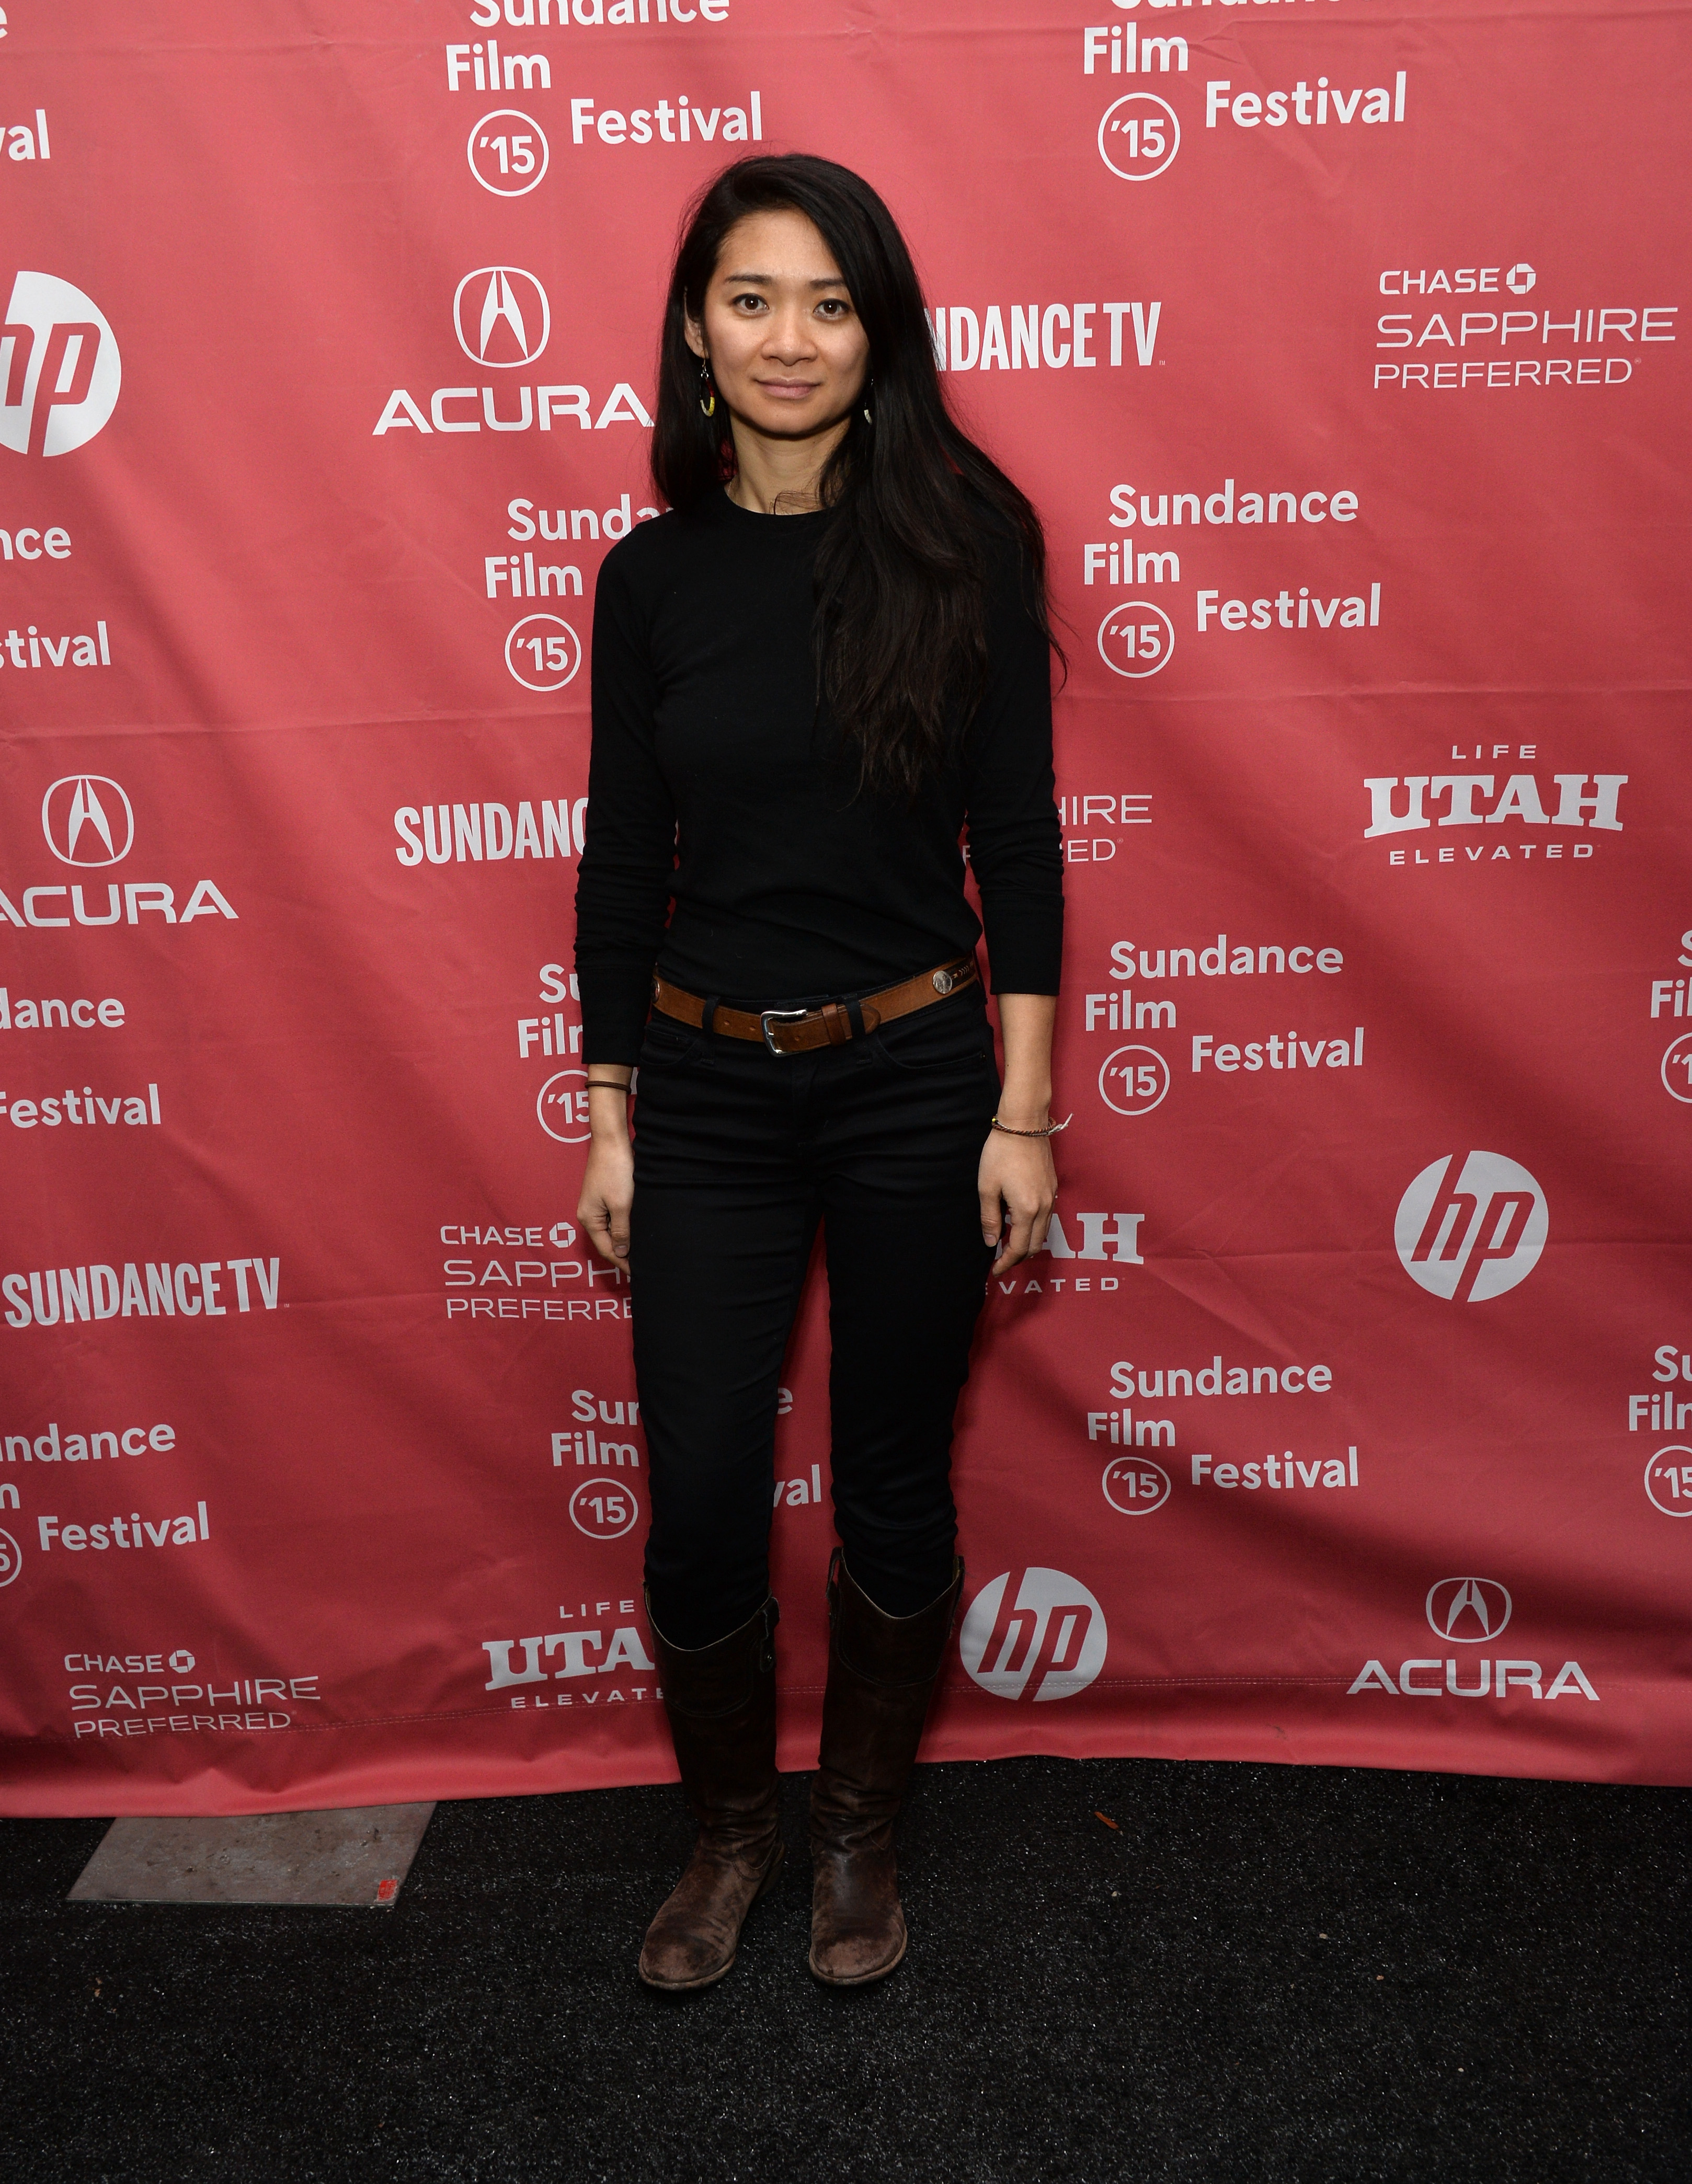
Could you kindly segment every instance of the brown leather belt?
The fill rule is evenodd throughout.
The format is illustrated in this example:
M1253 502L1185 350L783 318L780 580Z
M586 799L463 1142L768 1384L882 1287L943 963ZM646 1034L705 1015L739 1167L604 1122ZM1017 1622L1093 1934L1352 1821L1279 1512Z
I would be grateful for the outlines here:
M871 1033L881 1023L913 1012L979 982L979 968L973 956L949 963L851 1004L832 1000L812 1009L745 1011L718 1005L710 1014L710 1028L716 1034L763 1044L773 1055L786 1056L846 1044L861 1032ZM706 1025L708 1004L655 975L652 987L653 1006L664 1015L695 1027Z

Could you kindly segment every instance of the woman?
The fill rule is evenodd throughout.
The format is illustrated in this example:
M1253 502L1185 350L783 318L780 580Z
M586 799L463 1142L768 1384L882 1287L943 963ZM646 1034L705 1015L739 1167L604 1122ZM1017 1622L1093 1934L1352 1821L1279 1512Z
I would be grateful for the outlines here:
M634 1355L653 1506L645 1571L656 1661L683 1784L701 1828L691 1864L646 1934L639 1974L662 1989L704 1987L732 1966L744 1918L781 1864L768 1546L778 1378L817 1225L823 1225L830 1293L833 1502L840 1540L828 1581L831 1637L819 1766L812 1797L812 1971L835 1985L881 1978L905 1953L891 1836L963 1584L947 1475L953 1416L987 1276L1041 1247L1055 1194L1047 1103L1063 914L1041 529L1029 504L947 416L909 254L881 200L848 170L795 155L742 161L703 192L680 243L663 320L653 469L669 511L622 541L601 566L594 619L592 755L577 946L592 1130L579 1216L599 1251L631 1272ZM999 1091L958 844L967 820L1004 1042ZM639 1061L638 1137L630 1144L627 1092Z

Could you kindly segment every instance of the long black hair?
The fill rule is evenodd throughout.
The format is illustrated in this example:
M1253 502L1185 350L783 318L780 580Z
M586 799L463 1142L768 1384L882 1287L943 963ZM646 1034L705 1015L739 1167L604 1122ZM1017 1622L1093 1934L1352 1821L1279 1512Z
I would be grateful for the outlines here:
M880 197L850 169L806 154L746 158L721 172L687 208L668 292L661 340L652 469L660 495L684 515L734 474L726 404L708 419L701 411L700 361L685 340L685 320L703 323L706 290L729 230L749 214L792 209L812 221L834 257L869 341L867 389L819 481L820 502L835 511L817 555L815 640L819 698L856 746L864 786L911 796L934 774L981 698L988 671L987 583L993 534L1018 550L1025 604L1054 649L1046 599L1044 535L1031 503L952 421L941 390L917 275L903 238Z

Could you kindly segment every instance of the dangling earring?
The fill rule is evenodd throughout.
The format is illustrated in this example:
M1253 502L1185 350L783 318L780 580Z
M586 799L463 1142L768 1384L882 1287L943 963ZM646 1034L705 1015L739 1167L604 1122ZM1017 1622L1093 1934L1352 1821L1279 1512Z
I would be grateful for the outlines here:
M699 407L702 415L708 418L713 417L717 408L716 392L712 383L708 359L701 357L700 360L700 374L702 391L699 401Z
M874 382L872 377L868 382L866 391L866 402L862 410L862 415L866 424L873 426L874 421L871 409L868 406L868 401L873 399L874 393Z

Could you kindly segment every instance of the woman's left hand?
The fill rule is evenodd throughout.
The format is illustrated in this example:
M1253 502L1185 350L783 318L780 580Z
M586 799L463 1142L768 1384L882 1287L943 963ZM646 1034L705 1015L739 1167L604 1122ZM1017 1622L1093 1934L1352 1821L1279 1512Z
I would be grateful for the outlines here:
M991 1129L981 1152L978 1178L983 1243L999 1247L990 1272L995 1274L1026 1259L1043 1245L1056 1198L1057 1179L1049 1139L1018 1137Z

